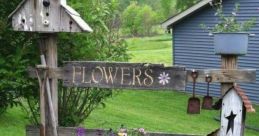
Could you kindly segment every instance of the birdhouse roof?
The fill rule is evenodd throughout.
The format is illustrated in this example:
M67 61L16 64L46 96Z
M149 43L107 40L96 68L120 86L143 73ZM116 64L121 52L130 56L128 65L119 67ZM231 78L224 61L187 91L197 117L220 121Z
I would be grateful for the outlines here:
M255 112L255 109L254 109L252 104L248 97L247 95L246 97L245 91L240 88L241 87L237 85L228 90L224 96L223 95L223 100L225 96L231 91L235 91L241 99L244 104L245 107L247 112Z
M10 18L23 6L27 0L22 0L17 7L8 17L9 18Z
M65 4L61 3L61 5L65 10L68 15L74 20L83 31L92 32L93 32L93 31L89 25L82 19L79 13L74 10L74 9L69 6Z
M65 0L63 0L60 2L60 6L62 10L59 11L63 14L62 12L66 12L64 14L68 15L69 18L74 21L76 25L80 28L82 32L93 32L92 28L82 19L79 13L74 10L74 9L67 5ZM19 12L19 10L23 8L28 0L22 0L17 7L8 17L9 18L10 18L14 17L17 12ZM55 29L53 30L57 30L56 32L65 32L66 30L64 31L64 29L60 28L61 29L63 30ZM42 31L42 29L39 30L37 27L35 30L30 30L33 31ZM46 31L43 32L49 32L49 31L47 28ZM71 32L71 30L70 30L66 32ZM52 29L51 32L53 32ZM72 31L74 32L73 29ZM77 32L79 31L74 31ZM30 4L29 2L28 4ZM38 19L37 17L36 19Z

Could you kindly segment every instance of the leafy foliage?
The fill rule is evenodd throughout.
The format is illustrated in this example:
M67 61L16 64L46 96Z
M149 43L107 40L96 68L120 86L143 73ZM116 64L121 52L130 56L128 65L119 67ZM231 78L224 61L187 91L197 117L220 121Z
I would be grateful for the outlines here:
M152 34L152 28L154 25L158 23L158 17L157 13L153 11L151 7L147 5L140 6L137 2L132 2L125 10L122 15L122 25L124 32L133 36L144 36L142 35L148 36Z
M220 4L218 5L217 10L215 14L215 15L219 17L220 21L219 23L214 26L215 27L211 29L204 24L201 24L201 27L206 30L209 30L211 33L216 32L243 32L247 31L252 27L254 26L256 22L256 18L253 18L249 20L242 22L238 22L237 18L239 10L240 4L236 2L235 7L231 15L229 16L225 15L223 11L223 6Z
M59 37L59 55L60 61L67 60L80 60L117 61L126 61L130 58L126 53L127 45L125 41L119 37L118 29L115 24L118 16L118 2L115 0L109 0L103 1L99 0L93 1L76 0L72 0L70 4L79 12L89 25L93 28L94 32L90 34L60 34ZM112 96L112 90L108 89L88 88L62 88L60 85L59 96L59 121L61 126L77 126L87 118L94 109L100 105L104 106L104 100Z
M77 126L81 123L89 116L92 111L100 105L105 106L104 100L112 96L111 90L107 89L88 88L84 89L74 88L63 88L63 90L60 90L59 97L59 122L61 126Z
M11 26L7 18L8 14L12 12L20 2L20 0L16 0L12 1L1 1L1 7L0 12L2 16L0 18L0 40L1 44L0 53L0 76L1 80L0 85L0 109L3 113L9 106L22 105L23 109L27 112L32 123L37 124L39 117L39 104L38 83L34 82L36 80L31 80L27 75L26 69L30 66L34 66L39 63L39 50L37 46L38 34L34 34L19 32L14 32L11 30ZM64 61L75 60L96 60L119 61L127 61L129 57L126 53L127 45L125 41L119 38L118 28L113 27L118 15L118 1L116 0L95 1L71 0L70 6L71 5L78 10L89 25L93 28L94 32L90 34L73 34L65 33L59 34L58 53L59 51L59 65ZM112 95L112 91L105 89L90 89L62 88L59 91L60 108L66 109L59 112L60 120L61 124L67 126L72 126L77 125L83 120L88 117L94 108L101 104L103 105L104 100ZM75 107L81 107L78 111L73 111ZM72 100L79 99L79 101L65 101L68 99ZM68 104L64 108L63 103L64 101ZM64 97L66 93L71 95L65 98ZM75 93L76 90L81 93ZM71 105L75 106L70 108ZM69 120L68 117L72 117Z
M174 0L160 0L161 8L162 13L164 17L163 18L164 20L169 17L177 13L174 2L176 1Z
M193 5L199 1L201 0L177 0L176 5L176 7L178 10L180 12L188 8Z
M0 87L0 113L2 113L9 107L17 106L22 104L20 100L23 97L28 97L33 96L34 98L37 96L37 92L34 90L37 88L32 80L28 77L26 73L26 69L28 66L35 65L38 57L35 57L37 53L33 44L35 43L35 39L37 35L25 33L20 33L11 31L10 24L7 17L20 1L18 0L14 0L12 1L1 1L0 8L0 41L1 45L0 52L0 80L1 78Z

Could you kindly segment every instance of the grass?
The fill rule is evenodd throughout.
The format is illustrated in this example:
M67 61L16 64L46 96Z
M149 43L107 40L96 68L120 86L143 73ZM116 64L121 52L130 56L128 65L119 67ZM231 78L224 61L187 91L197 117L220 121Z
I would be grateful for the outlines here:
M14 107L16 108L8 109L8 111L6 113L0 116L0 136L25 136L25 126L30 123L29 122L26 118L26 114L22 111L20 107Z
M163 63L167 65L172 65L172 43L171 36L169 35L163 35L161 36L154 37L138 38L132 38L127 40L129 47L129 52L127 53L131 54L132 57L131 62L135 62L144 63L142 62L149 63Z
M93 112L89 118L85 121L84 126L91 128L119 128L120 124L123 124L129 128L138 128L142 127L149 131L158 131L176 133L200 134L204 135L216 130L220 126L219 122L216 122L213 118L220 115L219 111L208 111L202 110L202 114L192 116L186 114L187 101L190 96L180 92L164 91L159 92L157 91L139 91L125 90L118 95L109 100L108 100L106 108L102 109L98 109ZM139 38L132 38L127 40L129 47L129 52L132 56L131 62L163 63L167 65L172 65L172 50L171 35L162 35L162 36ZM249 113L247 116L247 124L259 128L259 117L257 113ZM259 133L251 130L246 130L246 136L257 136ZM257 111L259 110L259 106L256 106Z
M101 108L94 111L91 115L85 122L84 126L91 128L109 128L118 129L121 123L130 128L138 128L142 127L149 131L155 131L168 132L182 134L200 134L204 135L215 130L219 127L220 123L216 121L212 118L219 116L219 111L210 111L202 110L201 115L190 115L186 114L187 103L189 96L183 93L178 92L166 91L162 92L152 91L127 91L127 90L107 101L107 106L103 109ZM258 122L259 118L258 114L253 113L247 115L247 124L259 127L259 123ZM246 130L246 136L258 136L259 133L250 130ZM257 112L259 109L257 106Z
M203 111L202 116L198 115L190 116L186 114L186 107L188 98L185 94L172 92L168 91L166 92L146 91L126 91L108 101L107 107L104 109L99 109L94 112L86 122L86 126L96 128L100 127L107 128L111 127L118 128L120 124L123 124L129 128L138 128L142 127L149 131L156 131L178 133L200 134L204 134L213 130L217 128L218 124L217 122L211 121L214 116L218 115L218 113L214 111L213 112Z
M156 131L176 133L200 134L204 135L218 128L220 124L212 118L219 116L219 111L210 111L202 110L201 115L187 115L186 113L187 101L190 96L180 92L168 91L139 91L125 90L114 95L111 99L107 100L107 104L105 108L97 108L82 125L83 127L90 128L108 128L118 129L122 123L128 128L138 128L142 127L149 131ZM129 52L132 56L131 62L165 63L167 65L171 65L172 60L171 57L171 39L170 35L165 35L148 38L132 38L127 40L129 45ZM0 136L25 136L25 125L29 124L29 121L25 118L26 114L19 108L15 108L9 109L6 114L0 116ZM249 113L247 116L247 124L259 128L259 117L258 113ZM246 136L258 136L259 133L251 130L246 130ZM256 110L259 111L259 106L256 106Z

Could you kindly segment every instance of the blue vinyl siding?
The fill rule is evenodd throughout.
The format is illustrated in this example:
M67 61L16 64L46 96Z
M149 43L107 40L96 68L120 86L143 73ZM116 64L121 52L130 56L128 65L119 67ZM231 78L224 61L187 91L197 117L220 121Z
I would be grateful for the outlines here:
M173 38L174 65L183 65L190 69L201 69L220 68L220 56L214 55L213 37L209 36L207 31L200 28L200 24L205 24L210 27L214 26L218 21L217 17L214 15L215 13L214 9L208 5L208 6L182 20L173 26ZM239 1L240 5L240 12L238 13L238 17L240 21L248 20L252 17L256 17L257 21L256 26L252 28L250 32L256 34L256 36L250 38L248 53L246 56L239 57L239 68L246 68L259 69L259 0L223 0L224 13L231 14L234 8L234 4ZM255 103L259 103L259 72L257 72L257 82L250 84L241 84L241 87L245 90L251 101ZM219 84L212 84L211 87L211 94L214 96L220 96L220 88ZM206 84L198 84L196 88L197 93L202 95L206 94ZM186 90L190 92L192 89L192 85L188 83Z

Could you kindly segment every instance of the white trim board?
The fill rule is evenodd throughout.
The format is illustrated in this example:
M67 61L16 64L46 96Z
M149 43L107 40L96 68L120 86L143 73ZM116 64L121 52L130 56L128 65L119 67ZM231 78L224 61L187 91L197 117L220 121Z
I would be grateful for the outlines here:
M210 3L214 1L215 0L203 0L201 1L188 9L177 15L171 18L170 18L164 22L162 24L162 28L166 29L171 25L181 20L189 15L194 12L205 6Z

